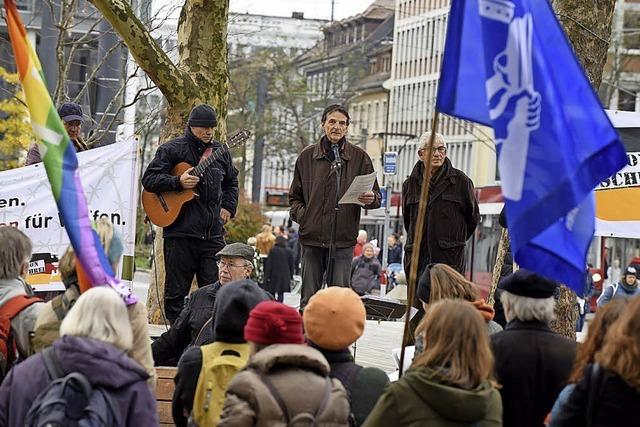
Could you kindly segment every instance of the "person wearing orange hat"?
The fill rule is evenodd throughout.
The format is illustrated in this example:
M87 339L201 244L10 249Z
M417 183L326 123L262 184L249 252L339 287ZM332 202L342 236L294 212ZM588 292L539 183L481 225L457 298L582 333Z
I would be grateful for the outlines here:
M330 376L339 379L346 388L356 426L362 425L384 391L389 379L385 372L377 368L371 367L363 367L356 364L349 350L349 346L362 336L364 330L366 315L365 307L360 298L354 291L348 288L336 287L330 287L316 293L309 301L303 315L304 328L309 345L319 350L325 357L331 367Z
M294 425L300 422L316 425L349 426L350 409L346 391L340 381L329 377L330 366L319 351L303 344L302 318L296 309L275 301L264 301L253 307L244 329L244 338L250 345L251 356L247 367L237 374L229 384L219 426L253 426Z

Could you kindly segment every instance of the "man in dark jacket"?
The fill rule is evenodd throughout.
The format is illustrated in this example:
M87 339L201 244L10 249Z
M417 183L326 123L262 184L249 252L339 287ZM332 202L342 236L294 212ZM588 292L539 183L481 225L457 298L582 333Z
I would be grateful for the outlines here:
M172 406L173 419L177 427L187 426L187 414L192 414L189 418L195 421L201 421L198 417L194 417L192 413L195 404L201 407L210 405L211 401L224 401L225 380L230 380L230 365L243 366L248 361L249 347L244 338L244 328L250 312L258 303L271 299L270 295L258 287L256 283L248 279L243 279L231 283L221 289L216 300L215 309L212 314L213 334L212 343L188 349L181 358L175 380L176 386L174 392ZM216 385L222 389L213 389L214 396L207 402L193 402L199 385L203 390L208 386L203 382L204 376L215 375L207 372L203 373L203 354L212 354L218 357L236 357L240 359L221 367L216 378L205 378L209 380L215 380ZM208 364L216 363L212 360L208 360ZM219 413L212 418L218 419ZM202 395L207 396L206 392Z
M158 193L194 189L199 196L183 206L181 214L175 222L163 229L165 270L166 268L164 305L166 316L170 323L175 322L181 312L192 281L195 274L199 287L215 282L218 276L215 254L224 247L224 224L235 215L238 199L238 191L237 171L233 165L231 155L221 143L212 139L214 129L217 125L216 113L210 105L202 104L195 107L190 113L185 134L160 146L144 174L142 184L147 191ZM220 149L223 154L200 176L193 176L189 174L192 168L179 176L170 175L177 163L185 162L195 166L203 159Z
M549 329L548 324L553 318L555 301L552 295L558 284L543 277L523 269L521 269L501 281L502 293L501 297L507 322L506 329L491 336L491 342L495 358L495 365L503 406L503 427L540 427L544 425L544 419L551 409L558 395L566 384L573 366L576 349L576 342L559 335Z
M418 154L420 159L415 165L411 174L403 184L402 192L404 225L407 232L405 248L405 272L409 278L412 250L419 249L418 268L418 276L429 263L444 263L464 274L465 265L464 256L465 243L472 235L476 228L480 218L478 205L475 195L473 183L463 172L453 167L450 161L446 156L447 150L444 139L441 134L436 134L432 153L427 153L430 133L426 132L420 138ZM413 242L424 172L428 161L432 164L428 204L421 242L417 245Z
M194 344L199 335L206 335L210 340L209 328L203 328L212 317L213 308L219 288L231 282L250 277L253 267L254 250L251 246L240 243L234 243L227 246L216 255L220 258L219 265L219 278L215 283L202 287L189 296L184 308L177 319L168 330L151 344L155 366L175 366L185 349L190 345Z
M317 349L324 355L330 366L330 377L340 380L347 392L356 427L362 425L389 383L389 379L385 372L377 368L371 367L363 367L355 363L349 348L364 332L366 313L364 305L356 293L348 288L331 287L317 292L310 300L303 314L304 329L309 345Z
M81 129L83 118L83 114L81 106L75 103L63 103L58 109L58 113L63 122L63 124L76 151L79 152L88 150L88 146L84 141L81 135ZM26 160L26 165L29 165L42 162L42 158L39 149L38 143L33 143L28 150Z
M374 171L371 159L365 151L349 143L346 138L350 118L346 109L339 105L331 105L324 110L321 119L324 135L318 143L307 147L302 151L296 162L294 176L289 193L290 217L300 225L299 238L302 249L302 271L301 310L306 305L310 297L321 288L328 264L328 257L336 196L335 158L334 147L338 150L341 164L340 198L344 194L356 176L369 174ZM335 243L335 263L332 277L326 278L329 285L349 286L350 281L350 267L360 219L361 206L354 204L341 204L338 209ZM380 207L381 196L377 180L372 190L361 194L358 199L364 209L374 209Z

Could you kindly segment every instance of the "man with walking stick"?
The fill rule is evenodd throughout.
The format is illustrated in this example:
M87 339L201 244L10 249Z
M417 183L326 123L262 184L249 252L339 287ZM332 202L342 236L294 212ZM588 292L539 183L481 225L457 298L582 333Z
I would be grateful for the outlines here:
M380 207L381 195L376 179L372 190L361 193L358 198L359 204L337 204L357 176L370 174L374 171L371 159L365 151L348 142L346 138L350 119L348 112L343 106L335 104L327 107L322 114L321 121L324 134L319 142L304 148L296 162L294 176L289 193L290 217L300 225L299 236L302 251L301 264L302 285L300 310L303 310L309 300L324 284L346 286L350 285L350 272L352 257L358 231L361 209L374 209Z

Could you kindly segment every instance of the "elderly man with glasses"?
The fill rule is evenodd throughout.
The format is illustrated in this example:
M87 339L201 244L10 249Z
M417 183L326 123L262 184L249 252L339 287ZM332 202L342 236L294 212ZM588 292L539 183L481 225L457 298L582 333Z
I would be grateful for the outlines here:
M431 263L444 263L465 274L465 262L464 255L466 242L474 232L479 221L479 209L473 183L463 172L453 167L447 156L447 148L443 136L436 133L432 153L427 152L430 133L426 132L420 137L418 155L419 159L416 163L411 174L403 184L402 192L404 225L407 231L407 238L405 248L405 272L409 277L411 255L414 248L419 251L418 272L423 271L425 266ZM428 204L421 242L416 246L413 241L421 190L425 168L430 161L431 171Z
M83 114L81 106L75 103L64 103L58 109L58 113L63 122L65 128L72 142L76 152L86 151L88 148L81 135L81 129L83 118ZM26 165L42 162L40 151L37 143L33 143L27 152Z
M253 270L254 249L250 246L242 243L233 243L226 246L216 254L219 259L217 263L218 269L218 281L200 288L187 297L184 307L176 321L171 325L170 329L161 335L152 345L153 356L156 366L175 366L184 350L189 346L195 344L196 340L200 335L198 343L203 344L207 337L211 338L207 324L211 317L217 293L221 286L243 279L249 278Z

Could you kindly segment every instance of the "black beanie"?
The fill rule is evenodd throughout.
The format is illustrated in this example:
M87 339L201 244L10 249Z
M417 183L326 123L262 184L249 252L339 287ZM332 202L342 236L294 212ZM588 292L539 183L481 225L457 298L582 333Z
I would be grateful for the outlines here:
M200 104L192 109L189 116L188 122L188 126L197 127L217 127L217 116L215 110L210 106L206 104Z
M244 328L249 316L249 312L260 302L271 299L270 295L259 287L256 283L249 279L243 279L222 286L217 293L213 313L213 323L214 341L218 342L235 343L244 343Z

